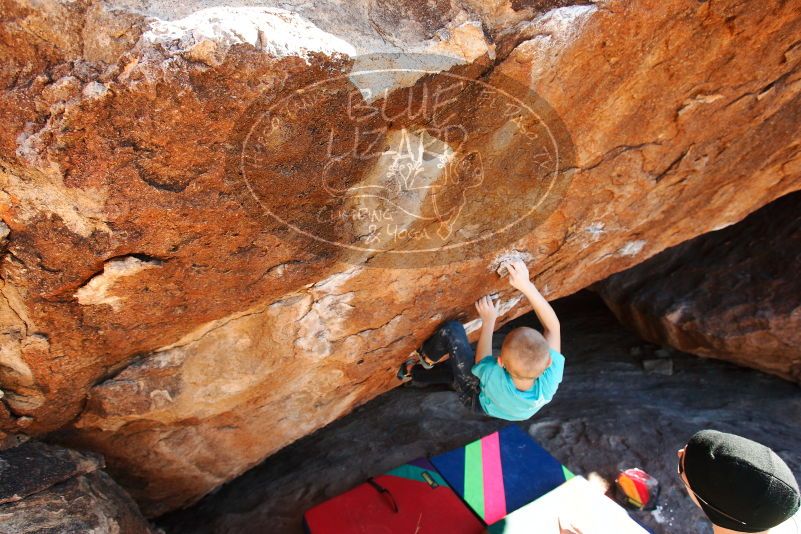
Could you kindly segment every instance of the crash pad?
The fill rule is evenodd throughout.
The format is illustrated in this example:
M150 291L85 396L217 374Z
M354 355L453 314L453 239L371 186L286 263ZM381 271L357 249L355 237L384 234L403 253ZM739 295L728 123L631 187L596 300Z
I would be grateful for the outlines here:
M499 521L508 514L544 495L571 478L573 474L545 450L537 444L518 426L511 425L462 447L433 457L430 461L456 493L461 496L470 508L489 525Z
M440 534L444 532L457 532L461 534L479 534L485 532L485 527L448 485L427 459L418 459L369 480L353 489L309 509L304 516L304 526L309 534L376 533L390 534L397 533Z

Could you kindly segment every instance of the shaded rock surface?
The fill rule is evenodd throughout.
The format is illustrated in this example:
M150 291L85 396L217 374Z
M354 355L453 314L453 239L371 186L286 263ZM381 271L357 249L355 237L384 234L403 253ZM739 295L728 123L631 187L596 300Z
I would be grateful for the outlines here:
M44 532L114 534L149 534L153 532L149 524L142 516L132 498L102 470L103 458L33 441L29 441L17 447L0 452L0 532L7 534L40 533Z
M27 496L41 491L70 478L93 472L103 466L102 458L96 455L82 454L75 451L35 441L29 441L17 447L8 449L0 453L2 469L0 473L0 504L21 500Z
M648 340L702 356L724 359L755 368L801 383L801 279L798 275L801 270L801 194L793 193L774 202L734 225L699 237L665 251L629 270L616 274L594 286L618 318Z
M567 360L564 379L553 401L521 427L575 472L587 476L594 472L611 481L619 468L640 467L658 478L662 490L657 510L634 515L657 534L712 533L699 510L691 502L676 475L676 452L696 430L706 427L738 433L773 447L798 477L801 473L801 397L797 386L774 377L723 362L699 359L684 353L674 353L675 371L673 376L647 375L630 351L644 342L619 324L597 296L583 292L555 303L562 323L564 350ZM293 444L193 506L161 518L157 523L169 533L255 533L267 531L290 534L301 532L302 511L415 457L436 454L471 441L508 423L467 413L451 391L398 388L364 405L346 417ZM517 319L514 325L532 325L531 315ZM495 346L500 346L501 336L495 335Z
M473 300L490 291L500 292L505 322L527 308L489 268L505 249L530 254L535 279L550 298L570 294L688 238L737 221L769 201L801 187L798 127L801 116L801 2L609 0L595 3L442 1L306 2L111 0L0 0L0 212L3 256L0 265L0 431L36 435L63 428L59 440L104 453L112 472L150 515L186 505L290 443L393 387L394 369L445 317L473 321ZM380 185L391 169L409 186L415 179L409 166L393 167L388 156L409 140L449 158L414 160L436 194L404 189L405 224L378 253L363 246L376 235L358 215L378 202L326 194ZM431 117L393 117L406 99L419 106L425 99L415 89L442 87L446 72L503 89L519 86L536 91L540 119L524 129L519 114L465 89L445 108L470 126L469 139L449 136L460 128L421 128ZM389 80L387 93L366 94L349 78L362 54L379 51L437 54L451 59L420 79ZM292 95L294 120L260 122L266 106ZM343 113L354 101L361 112L379 106L390 114L358 114L374 138L354 137L354 118ZM531 143L545 143L544 123L567 135L561 150L531 150ZM331 78L339 80L320 100L303 100L295 90ZM265 203L318 235L308 242L265 210ZM509 236L499 229L505 213L535 206ZM436 258L397 254L417 246L410 236L435 244ZM452 250L446 246L475 238L484 245ZM245 167L260 179L245 183ZM431 218L436 207L447 219Z

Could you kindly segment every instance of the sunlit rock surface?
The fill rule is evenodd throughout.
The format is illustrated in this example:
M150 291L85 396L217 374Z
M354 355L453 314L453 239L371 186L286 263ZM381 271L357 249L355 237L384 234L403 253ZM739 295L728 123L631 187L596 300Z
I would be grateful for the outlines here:
M443 319L455 317L477 327L472 302L484 293L499 291L506 322L527 309L490 267L501 253L528 253L533 276L549 299L574 292L687 239L735 222L777 197L800 188L801 2L606 1L576 5L560 2L233 2L2 0L0 35L0 251L0 380L3 432L38 434L61 429L57 438L104 453L111 471L151 516L190 503L282 447L394 386L394 369ZM519 88L532 91L533 112L508 106ZM404 53L414 60L398 64L374 53ZM393 76L357 74L390 69Z

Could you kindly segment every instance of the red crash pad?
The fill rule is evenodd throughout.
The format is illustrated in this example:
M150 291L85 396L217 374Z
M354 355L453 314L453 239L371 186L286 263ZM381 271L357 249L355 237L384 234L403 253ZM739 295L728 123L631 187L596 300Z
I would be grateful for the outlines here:
M461 534L479 534L486 531L484 525L466 506L427 460L419 459L392 470L308 510L304 516L304 525L308 533L315 534L375 533L390 534L394 533L441 534L447 532L457 532Z

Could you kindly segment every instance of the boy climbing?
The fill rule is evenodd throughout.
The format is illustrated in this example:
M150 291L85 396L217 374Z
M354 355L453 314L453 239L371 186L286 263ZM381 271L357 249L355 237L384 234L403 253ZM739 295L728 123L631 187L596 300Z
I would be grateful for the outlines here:
M398 372L398 378L409 381L411 385L448 384L458 393L461 402L473 411L508 420L524 420L531 417L552 399L562 379L565 359L561 353L560 324L554 310L529 279L528 269L522 260L516 260L504 265L508 271L510 284L526 296L543 327L543 334L530 327L519 327L509 332L503 342L500 354L497 359L492 355L492 337L499 310L488 295L474 303L482 322L481 330L475 353L471 350L464 327L457 321L448 321L435 332L412 357L403 364ZM446 355L450 356L445 363L437 365Z

